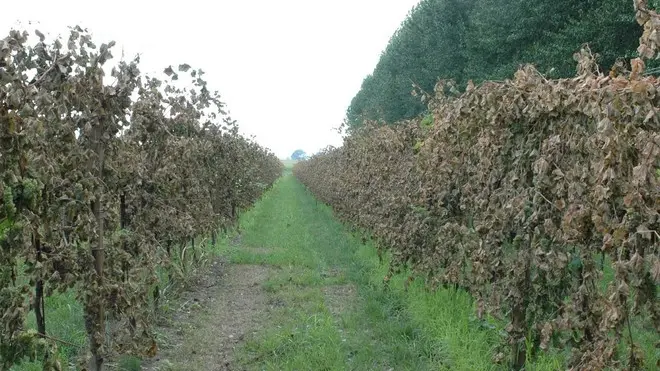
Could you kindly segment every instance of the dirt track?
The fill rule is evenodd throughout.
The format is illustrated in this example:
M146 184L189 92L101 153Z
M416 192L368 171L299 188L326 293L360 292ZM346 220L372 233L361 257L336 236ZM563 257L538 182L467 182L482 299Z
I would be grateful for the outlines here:
M268 309L267 298L260 284L268 278L270 268L259 265L235 265L217 261L211 267L209 272L200 277L193 290L185 293L176 301L181 303L172 316L172 324L159 328L159 342L163 345L155 358L143 366L145 370L213 370L217 371L234 370L233 354L238 344L249 334L257 330Z

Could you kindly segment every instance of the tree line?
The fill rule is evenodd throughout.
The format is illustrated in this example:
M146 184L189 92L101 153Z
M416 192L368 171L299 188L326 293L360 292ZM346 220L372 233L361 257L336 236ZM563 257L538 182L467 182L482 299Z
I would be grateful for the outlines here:
M453 79L461 92L470 79L475 83L487 80L501 80L510 76L523 64L533 63L539 71L549 78L573 77L576 71L572 56L585 42L596 55L598 67L605 73L619 63L621 68L630 68L625 61L637 56L636 48L642 32L634 17L632 1L628 0L541 0L537 1L515 0L422 0L410 13L390 40L372 74L368 75L347 109L345 125L349 129L361 126L364 120L380 120L389 123L414 117L427 110L426 105L410 94L414 86L431 94L438 79ZM651 8L655 7L655 0L650 0Z

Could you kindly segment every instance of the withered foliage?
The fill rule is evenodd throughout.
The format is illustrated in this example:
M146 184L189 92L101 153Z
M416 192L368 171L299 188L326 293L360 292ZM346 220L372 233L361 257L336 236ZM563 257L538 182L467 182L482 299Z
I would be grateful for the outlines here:
M36 30L39 41L30 43L28 32L13 31L0 42L0 235L0 369L4 370L26 358L41 359L45 370L63 369L55 354L59 340L48 336L44 298L56 291L63 292L73 288L84 308L90 348L89 361L81 361L82 369L101 370L105 358L114 351L152 355L156 349L151 328L154 308L149 299L157 292L156 268L174 269L177 262L202 253L194 248L194 239L234 226L239 211L250 206L281 174L282 164L272 153L238 134L237 124L228 117L217 93L209 91L202 72L185 65L166 68L164 80L140 74L138 60L117 62L109 78L104 73L114 42L97 46L87 31L75 26L67 38L47 42L45 36ZM26 328L26 316L32 311L37 317L37 331ZM106 322L112 318L114 325L106 329ZM186 247L192 241L193 249Z
M628 75L610 76L599 73L587 48L574 56L579 65L576 78L548 80L530 66L521 67L512 80L470 85L459 97L449 97L442 92L452 91L451 82L439 82L429 103L429 117L384 127L372 122L347 138L341 148L331 148L294 167L294 173L319 199L331 205L344 220L369 231L393 255L391 274L406 266L433 287L440 285L459 287L474 295L478 317L489 315L505 321L511 355L493 354L495 361L508 359L513 368L523 368L526 357L525 342L532 343L535 350L568 349L572 354L566 366L574 370L639 369L645 361L631 329L633 321L649 331L660 331L660 303L657 298L660 275L660 83L656 77L644 76L643 60L632 60L633 69ZM657 55L658 14L647 10L643 1L637 1L639 23L646 26L640 49L646 57ZM606 270L614 271L611 281L603 277Z

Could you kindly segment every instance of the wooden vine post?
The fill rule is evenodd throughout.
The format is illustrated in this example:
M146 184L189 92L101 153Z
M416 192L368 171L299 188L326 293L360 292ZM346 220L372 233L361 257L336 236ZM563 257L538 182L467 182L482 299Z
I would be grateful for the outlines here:
M90 366L90 371L99 371L103 370L105 334L105 310L103 290L104 286L104 269L105 259L104 236L104 219L102 206L104 190L102 184L105 155L105 146L103 142L103 137L107 130L106 118L101 118L92 124L90 136L90 148L92 152L89 162L89 172L98 180L91 205L92 211L96 226L95 231L95 239L90 244L91 254L93 258L93 267L95 274L95 290L97 297L89 304L86 311L88 316L87 323L91 355ZM102 75L97 72L97 85L95 89L100 95L103 91Z

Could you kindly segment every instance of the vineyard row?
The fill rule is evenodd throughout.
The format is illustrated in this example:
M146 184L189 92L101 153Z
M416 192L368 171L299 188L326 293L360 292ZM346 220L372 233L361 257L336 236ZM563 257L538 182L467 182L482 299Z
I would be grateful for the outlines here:
M428 104L428 116L391 125L369 122L346 138L342 147L329 148L294 167L294 174L317 198L332 206L340 218L372 234L381 248L391 252L390 275L407 268L431 287L450 286L468 291L474 298L478 318L503 321L507 336L492 358L521 370L527 359L542 351L568 352L567 368L585 370L654 368L653 353L641 351L639 335L660 333L660 302L658 298L660 272L660 83L656 77L645 75L643 59L631 60L632 70L602 74L587 47L574 56L578 64L576 78L548 80L531 66L521 67L512 79L469 86L460 94L450 80L438 82L433 97L417 91ZM645 1L636 1L638 22L645 27L639 50L641 57L655 57L657 50L659 15L644 8Z
M200 261L199 241L195 247L195 238L206 236L216 241L216 232L235 225L239 211L250 207L281 174L283 166L274 154L238 134L237 124L228 116L218 94L210 91L201 71L184 64L166 68L161 78L141 74L139 59L111 63L113 43L96 45L87 31L75 26L67 37L47 42L45 36L36 30L37 41L25 31L13 31L0 42L0 274L0 369L6 370L26 359L40 360L45 370L63 370L56 347L63 342L48 335L48 312L43 299L57 292L74 291L83 308L90 352L80 362L81 369L102 370L105 359L116 352L152 356L157 348L152 327L154 311L159 295L157 272L164 269L171 278L181 271L186 260ZM28 330L25 319L33 311L38 328Z

